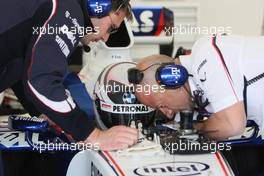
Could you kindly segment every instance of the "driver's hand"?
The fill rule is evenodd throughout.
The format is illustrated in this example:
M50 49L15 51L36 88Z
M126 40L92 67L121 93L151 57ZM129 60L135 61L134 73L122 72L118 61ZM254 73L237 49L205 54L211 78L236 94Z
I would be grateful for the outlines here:
M96 128L94 130L88 137L84 142L86 143L90 143L94 145L96 145L95 144L99 146L100 150L113 150L124 149L137 143L138 139L138 131L137 129L124 126L120 126L122 125L118 126L115 126L107 130L103 131Z

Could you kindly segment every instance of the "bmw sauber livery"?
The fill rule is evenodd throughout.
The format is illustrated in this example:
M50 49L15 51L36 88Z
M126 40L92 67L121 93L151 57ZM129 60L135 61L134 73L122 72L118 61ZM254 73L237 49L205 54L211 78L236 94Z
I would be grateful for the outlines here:
M137 36L160 36L167 26L167 28L168 28L173 25L173 12L163 7L133 7L134 20L132 24L132 30L134 35Z

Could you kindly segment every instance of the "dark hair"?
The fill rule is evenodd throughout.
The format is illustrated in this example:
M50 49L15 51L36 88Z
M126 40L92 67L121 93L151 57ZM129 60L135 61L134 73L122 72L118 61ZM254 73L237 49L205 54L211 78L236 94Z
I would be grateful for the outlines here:
M112 0L112 11L115 12L120 10L120 9L124 10L125 14L126 17L128 21L132 21L133 19L132 11L131 6L129 2L129 0Z

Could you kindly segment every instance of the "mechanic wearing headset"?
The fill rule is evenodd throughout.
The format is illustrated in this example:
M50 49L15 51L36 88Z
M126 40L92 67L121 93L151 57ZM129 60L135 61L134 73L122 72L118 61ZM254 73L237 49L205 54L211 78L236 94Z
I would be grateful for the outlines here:
M175 113L181 110L190 109L194 106L192 101L197 93L202 94L202 103L206 111L212 115L202 123L196 123L195 128L206 134L211 138L216 140L220 140L243 133L246 125L246 119L254 120L263 131L264 107L264 41L264 37L247 38L236 36L214 36L212 37L205 37L198 40L194 45L190 57L184 57L175 60L175 63L170 63L174 61L169 57L161 55L156 55L145 58L140 61L135 69L129 69L129 79L131 83L143 85L160 85L160 90L154 89L150 94L143 91L136 92L137 98L143 103L149 106L160 110L169 117L173 117ZM160 63L168 63L167 65Z
M101 131L95 127L95 122L94 117L89 117L75 102L67 92L63 84L63 80L68 72L67 64L68 60L80 41L84 45L101 40L106 42L110 34L116 32L121 23L126 16L128 20L132 20L131 7L128 0L28 0L24 1L14 0L12 1L0 1L0 8L0 78L1 82L0 87L0 92L11 87L26 110L33 116L38 116L43 113L76 141L82 141L89 142L93 144L98 143L100 148L104 150L108 150L125 148L134 144L137 140L137 130L122 126L117 126L105 131Z

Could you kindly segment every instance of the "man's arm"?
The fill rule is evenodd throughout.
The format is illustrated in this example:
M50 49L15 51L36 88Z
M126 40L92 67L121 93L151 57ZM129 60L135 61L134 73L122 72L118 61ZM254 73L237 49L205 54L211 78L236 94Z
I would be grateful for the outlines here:
M42 29L37 31L32 31L33 36L26 55L26 69L23 76L23 84L26 97L39 112L46 115L66 132L72 136L76 141L83 140L94 130L94 125L95 123L93 117L89 117L76 105L71 96L66 90L63 84L64 76L68 73L67 63L68 59L76 47L79 41L78 34L73 33L71 29L75 26L67 16L65 9L68 9L69 13L82 25L82 19L81 15L78 11L80 10L79 5L68 1L61 3L61 1L46 1L36 12L33 18L36 20L34 26L38 29Z
M95 145L98 144L99 148L102 150L114 150L127 148L137 143L138 139L138 130L135 128L130 128L125 126L119 125L120 126L115 126L105 131L102 131L96 128L94 130L84 142L86 143L90 143Z
M194 46L192 55L194 58L192 69L195 80L200 88L204 93L204 95L210 102L208 109L209 111L215 113L210 118L203 123L197 126L197 128L206 133L211 138L219 140L234 136L242 133L246 124L246 115L243 102L243 84L242 75L239 70L238 64L239 60L238 56L229 54L229 50L227 50L223 43L221 45L221 36L213 36L212 38L208 37L202 38L197 41Z
M39 113L45 114L49 119L67 133L71 135L75 141L80 141L91 142L92 144L99 143L99 147L104 150L119 149L132 145L137 142L137 130L122 126L120 127L115 127L105 131L101 131L95 128L95 121L94 117L90 117L83 111L82 111L74 101L63 85L64 77L67 73L67 61L74 49L78 43L78 35L70 32L74 25L71 19L76 18L77 22L81 23L82 19L79 13L81 10L77 5L71 4L72 1L64 1L58 5L56 4L48 4L52 2L50 0L43 9L47 10L48 18L44 19L45 23L44 27L50 26L62 30L50 34L46 33L35 34L30 45L27 55L27 59L26 70L23 76L23 84L26 97ZM44 13L36 13L35 18L37 19L41 19ZM69 12L66 14L66 8ZM66 18L68 14L70 17ZM36 20L37 22L42 20Z
M246 115L244 109L244 103L240 101L240 102L237 103L216 113L215 113L202 123L195 124L195 128L202 132L206 134L209 138L217 140L221 140L234 136L241 134L244 132L246 125Z

